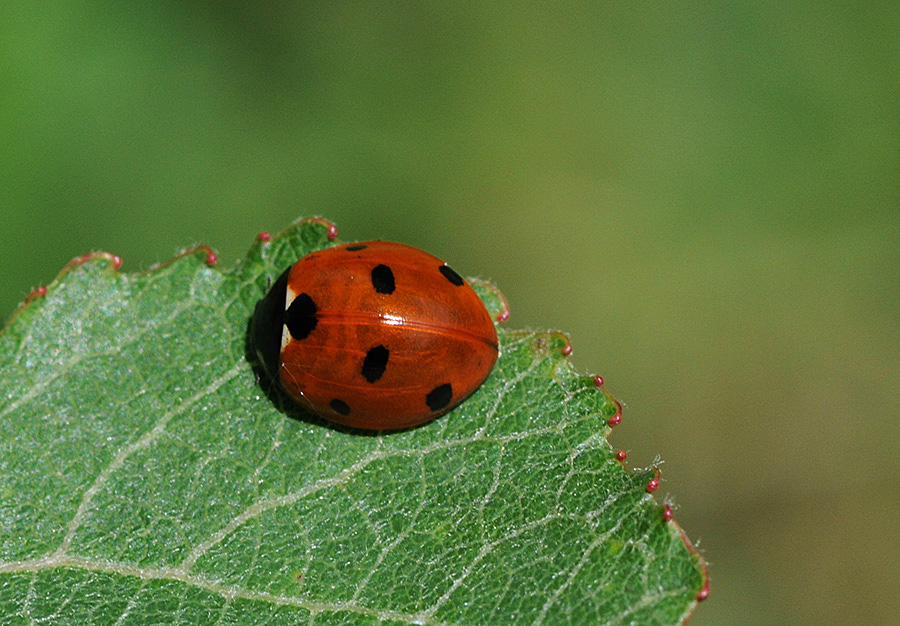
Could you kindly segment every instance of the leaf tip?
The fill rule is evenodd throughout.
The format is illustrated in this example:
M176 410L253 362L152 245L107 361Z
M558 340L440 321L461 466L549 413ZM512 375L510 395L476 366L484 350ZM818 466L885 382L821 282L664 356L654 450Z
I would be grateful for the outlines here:
M664 521L668 522L672 520L674 515L671 505L665 503L662 516Z
M201 244L190 248L186 248L172 258L148 269L157 269L165 266L179 259L195 255L203 255L203 260L206 265L210 267L216 266L219 260L217 253L208 245Z
M655 473L654 477L650 479L646 485L646 489L647 493L652 493L658 490L660 484L661 476L659 469L654 469Z
M697 594L696 599L699 603L705 600L710 596L709 578L706 574L706 569L704 564L704 585L701 589Z
M326 235L329 240L333 240L337 238L338 234L337 226L329 220L320 216L312 216L314 217L305 218L298 220L297 224L309 223L316 224L320 224L326 227Z
M25 299L22 304L23 307L26 306L35 299L40 298L46 296L47 292L47 286L43 285L37 288L30 293Z
M216 253L213 249L205 245L201 245L193 250L202 252L206 254L205 263L210 267L214 267L218 262L218 257Z
M537 334L533 338L531 342L531 348L537 354L545 357L553 355L557 355L568 356L572 351L571 343L568 336L561 331L556 330Z
M72 270L83 265L96 261L105 261L109 263L109 267L117 272L121 267L123 262L120 256L108 252L100 251L83 254L74 258L65 265L50 286L42 285L34 289L21 303L11 317L8 318L2 326L0 326L0 330L4 330L12 324L13 320L31 304L40 299L46 297L50 289L55 286L62 277Z
M105 260L109 262L111 268L116 271L120 269L123 263L122 257L108 252L98 251L84 254L73 259L64 267L63 272L64 273L74 268L96 260Z
M476 278L466 278L467 281L483 300L491 316L496 322L501 323L508 321L510 317L510 308L507 300L505 296L495 285L488 281Z
M561 351L563 356L567 356L571 355L573 351L573 347L570 339L567 334L563 333L564 339L565 337L566 342Z
M611 428L616 426L620 424L622 420L622 412L623 412L621 403L617 399L613 398L616 408L616 412L613 416L608 419L608 423Z
M701 585L695 597L696 602L701 602L707 599L710 595L710 578L707 563L689 539L683 530L676 522L672 521L670 523L674 526L683 543L688 550L697 560L700 572L701 580Z

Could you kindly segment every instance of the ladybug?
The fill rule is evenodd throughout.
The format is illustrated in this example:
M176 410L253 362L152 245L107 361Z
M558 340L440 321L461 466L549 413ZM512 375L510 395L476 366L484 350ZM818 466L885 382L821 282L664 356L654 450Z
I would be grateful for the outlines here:
M453 409L476 390L489 375L498 357L498 338L491 316L471 286L444 262L421 250L398 243L371 241L336 246L304 256L286 272L277 369L281 388L299 405L328 420L351 427L376 430L402 429L425 423Z

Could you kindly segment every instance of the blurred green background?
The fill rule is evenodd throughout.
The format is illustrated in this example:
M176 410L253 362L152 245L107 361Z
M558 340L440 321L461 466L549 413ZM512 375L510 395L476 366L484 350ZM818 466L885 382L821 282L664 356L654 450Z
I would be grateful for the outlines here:
M675 502L677 519L711 562L712 593L691 624L895 624L900 611L900 488L900 14L895 3L652 3L651 7L605 2L453 2L424 3L285 2L3 3L0 7L0 317L4 320L33 288L49 282L72 257L97 249L122 255L125 271L141 270L194 243L217 248L225 268L242 256L259 230L279 231L298 216L321 214L336 222L344 240L386 238L426 248L466 274L493 278L511 301L513 327L555 327L571 334L578 368L601 375L627 408L611 442L640 467L664 458L661 496Z

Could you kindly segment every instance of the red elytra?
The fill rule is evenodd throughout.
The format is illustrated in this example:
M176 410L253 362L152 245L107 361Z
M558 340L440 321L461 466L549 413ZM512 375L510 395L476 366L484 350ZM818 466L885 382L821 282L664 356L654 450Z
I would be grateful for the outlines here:
M290 397L303 407L331 421L353 427L377 430L401 429L425 423L454 408L476 390L489 375L498 357L498 339L492 319L476 292L448 265L426 252L402 244L374 241L341 245L307 255L294 264L288 273L280 361L280 382Z

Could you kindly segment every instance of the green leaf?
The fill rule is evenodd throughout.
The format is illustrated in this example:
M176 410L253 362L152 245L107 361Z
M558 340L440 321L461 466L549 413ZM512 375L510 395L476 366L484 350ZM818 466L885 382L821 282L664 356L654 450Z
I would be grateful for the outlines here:
M0 624L175 624L679 624L691 613L706 582L703 561L646 490L656 470L627 471L605 440L618 403L589 377L576 374L566 357L567 338L560 333L500 330L501 358L486 383L455 411L423 427L386 435L332 427L281 402L281 395L257 375L247 340L255 305L285 268L307 253L333 244L333 226L317 218L300 221L270 241L259 240L242 263L227 272L211 266L208 249L192 250L144 273L120 274L115 256L99 253L75 260L46 291L21 308L0 335ZM491 285L475 283L494 316L501 316L506 303Z

